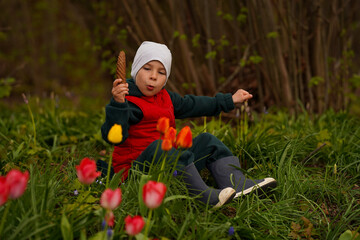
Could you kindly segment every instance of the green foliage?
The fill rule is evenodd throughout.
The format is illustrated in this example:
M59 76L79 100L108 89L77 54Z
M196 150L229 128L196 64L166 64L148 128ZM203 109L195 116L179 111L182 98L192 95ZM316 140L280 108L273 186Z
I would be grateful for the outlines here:
M348 230L347 230L342 234L340 235L339 240L358 240L360 239L360 235L359 233Z
M207 59L215 59L215 58L217 54L217 52L215 51L211 51L209 52L205 55L206 60Z
M1 31L0 32L0 41L6 41L7 39L7 34Z
M266 225L274 239L282 237L292 239L313 237L322 239L337 238L348 229L355 230L359 225L360 206L356 199L360 196L358 183L360 179L360 154L358 147L360 143L360 131L358 127L360 120L345 113L336 113L329 110L327 113L312 119L306 114L295 117L282 112L262 115L253 125L246 127L244 115L245 113L241 114L235 129L231 127L234 123L224 124L219 120L213 119L201 125L194 124L194 134L206 131L215 135L228 146L239 157L242 167L247 169L246 173L255 178L270 176L275 177L280 184L277 195L271 205L266 206L266 211L261 213L264 222L257 216L250 214L252 207L257 208L251 204L239 208L239 212L245 212L242 217L235 216L236 221L249 221L256 226ZM277 218L278 224L269 224L273 218ZM282 229L286 230L287 234L281 234ZM297 208L288 207L293 204L297 205ZM242 132L246 133L244 139ZM252 228L253 233L257 231Z
M316 76L314 77L312 77L309 83L309 87L317 86L325 81L324 80L322 77Z
M262 57L257 55L254 55L249 57L249 61L254 64L258 64L258 63L262 62L263 58Z
M183 83L182 86L182 88L187 89L192 89L196 88L196 83Z
M349 81L355 88L359 88L360 86L360 75L356 74L354 74L349 80Z
M278 36L278 32L274 31L275 32L270 32L265 36L268 38L277 38Z
M239 23L245 23L247 19L247 15L241 13L239 14L238 15L236 19Z
M175 31L173 34L173 38L178 38L182 40L186 40L187 39L187 35L185 34L180 34L180 32L179 31Z
M208 39L207 42L212 46L216 45L215 44L215 40L213 39Z
M221 77L218 79L218 83L220 83L220 84L226 81L226 78L225 77Z
M241 59L240 62L240 66L244 67L245 66L249 64L258 64L262 62L263 60L263 58L261 56L257 55L254 55L250 56L248 60L244 59Z
M200 34L196 34L192 39L192 43L193 47L199 47L200 45L199 44Z
M64 240L72 240L73 238L73 232L70 224L65 214L63 214L61 220L61 229L62 235Z
M234 18L231 14L227 13L226 14L222 14L224 15L222 16L224 20L231 21L233 21Z
M11 84L15 82L15 79L13 78L1 78L0 81L0 98L6 97L10 95L12 88Z
M225 46L229 46L229 40L225 37L227 36L223 35L222 36L220 40L220 45L221 47Z
M328 239L345 239L349 236L356 237L360 224L360 190L358 184L360 177L360 120L344 112L329 111L320 116L310 116L304 113L295 117L280 111L262 115L254 115L254 121L250 121L245 111L241 110L239 117L225 123L222 117L207 119L202 123L191 122L193 135L208 132L218 137L240 160L245 174L250 178L275 177L279 183L275 191L262 197L254 194L236 200L216 211L188 196L184 183L167 172L162 172L156 165L152 170L151 175L145 175L135 168L126 183L120 184L123 193L121 206L114 211L115 217L114 239L127 239L124 229L124 218L128 215L143 215L146 219L147 213L141 202L141 186L148 179L156 180L161 173L168 189L163 205L153 213L149 237L174 239L261 239L266 236L270 239L297 239L301 238ZM112 147L102 141L99 129L104 119L104 111L92 112L83 112L66 108L62 99L58 103L53 99L38 101L29 98L36 128L36 147L33 143L34 133L30 116L24 104L14 109L3 108L0 114L0 175L5 175L12 167L30 171L30 178L26 192L21 198L7 203L0 207L0 217L4 216L5 209L10 207L1 238L7 239L101 239L107 233L101 229L101 223L105 213L99 204L99 199L105 188L104 177L89 186L82 185L77 179L75 168L83 157L89 157L106 161L111 153ZM120 182L119 175L115 175L110 183L110 187L117 187ZM234 236L228 236L229 227L234 227ZM212 178L207 177L208 184L212 184ZM182 125L183 121L178 121L178 126Z

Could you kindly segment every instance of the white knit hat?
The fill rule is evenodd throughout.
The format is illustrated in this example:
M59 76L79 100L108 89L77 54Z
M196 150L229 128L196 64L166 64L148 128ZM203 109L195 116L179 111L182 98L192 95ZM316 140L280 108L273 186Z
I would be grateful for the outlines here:
M137 51L134 58L131 71L131 76L136 82L136 76L139 70L147 63L151 61L156 60L162 63L166 71L166 81L167 81L170 74L171 68L172 55L170 51L166 45L148 41L144 41L140 46Z

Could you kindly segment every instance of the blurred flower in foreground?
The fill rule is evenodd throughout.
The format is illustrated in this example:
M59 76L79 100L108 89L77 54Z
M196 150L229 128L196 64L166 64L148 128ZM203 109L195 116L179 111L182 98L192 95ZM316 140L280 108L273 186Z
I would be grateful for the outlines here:
M6 182L6 178L2 176L0 176L0 206L1 206L7 202L9 192L9 188Z
M96 178L101 175L101 172L96 172L97 169L95 161L88 158L84 158L80 163L80 165L77 165L76 168L77 175L80 182L84 184L89 184L93 183Z
M165 133L162 139L163 139L161 147L163 151L167 151L171 150L175 142L176 138L176 129L175 129L172 127L170 127Z
M143 187L143 200L145 204L148 208L152 209L156 208L160 206L165 195L167 189L166 185L160 182L152 181L148 181Z
M111 238L113 234L113 230L110 228L108 229L107 230L107 236L109 240Z
M23 174L21 171L14 169L13 168L6 176L6 182L9 188L9 198L14 199L16 199L23 195L24 192L27 186L27 184L29 177L29 172L27 171L26 170Z
M101 230L104 230L106 225L107 224L105 219L102 221Z
M192 134L189 126L184 126L186 127L182 128L177 136L176 141L176 146L182 148L186 149L191 147L192 145Z
M118 124L114 124L111 128L108 134L108 141L114 144L117 144L121 142L123 138L122 131L122 126Z
M232 236L234 233L234 227L230 226L232 227L230 227L228 232L229 236Z
M165 117L160 117L162 118L159 118L157 125L157 131L161 133L161 134L165 134L167 130L168 130L170 125L170 121L169 118Z
M170 127L164 135L163 139L167 139L171 141L173 145L175 143L176 139L176 134L177 132L175 128L171 127Z
M171 150L173 146L172 142L168 139L165 139L162 141L161 148L163 151L167 151Z
M121 188L118 188L113 191L112 189L106 189L102 194L100 200L100 205L104 208L109 210L113 210L119 206L121 202L122 198Z
M74 194L76 197L79 193L78 190L74 190Z
M175 178L178 174L177 170L176 169L173 173L173 175Z
M125 219L125 229L126 233L132 236L134 236L141 232L145 224L145 223L142 217L141 216L137 216L131 217L129 214Z
M25 103L28 104L29 103L27 98L25 94L23 93L22 92L22 96Z
M108 226L113 227L114 225L115 217L113 212L111 211L107 211L105 215L105 221Z

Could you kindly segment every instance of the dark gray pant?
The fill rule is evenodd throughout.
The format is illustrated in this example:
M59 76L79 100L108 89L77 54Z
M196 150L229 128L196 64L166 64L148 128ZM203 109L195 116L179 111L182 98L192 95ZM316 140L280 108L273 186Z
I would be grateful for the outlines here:
M184 167L193 162L198 170L199 171L204 168L209 164L219 159L230 156L233 156L232 152L216 137L208 133L202 133L193 139L193 144L191 148L182 151L177 164L178 169L182 170ZM163 152L161 148L161 140L156 140L148 146L136 160L133 164L135 167L139 167L139 170L146 172L148 171L148 167L151 163L157 147L159 141L160 141L160 145L154 161L155 165L160 158ZM179 150L173 149L168 152L167 162L170 163L174 161Z

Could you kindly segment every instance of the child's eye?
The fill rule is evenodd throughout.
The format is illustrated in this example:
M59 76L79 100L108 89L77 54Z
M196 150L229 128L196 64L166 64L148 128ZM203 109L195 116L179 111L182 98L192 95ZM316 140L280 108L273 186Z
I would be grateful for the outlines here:
M149 71L151 69L148 67L143 67L143 69Z
M162 71L160 71L159 74L164 75L166 75L166 73Z

